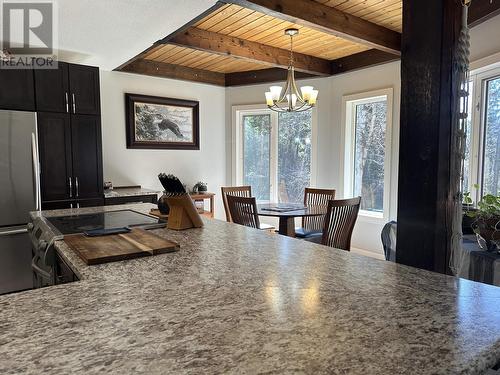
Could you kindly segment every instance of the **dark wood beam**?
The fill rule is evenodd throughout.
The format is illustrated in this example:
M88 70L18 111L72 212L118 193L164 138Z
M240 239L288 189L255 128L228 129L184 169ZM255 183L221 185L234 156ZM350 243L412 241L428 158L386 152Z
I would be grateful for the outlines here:
M162 39L162 41L172 37L182 32L204 18L220 9L222 7L227 5L223 2L218 1L218 2L195 18L191 20L180 28L176 30L170 34L166 37ZM127 61L113 70L121 70L127 65L137 60L143 59L148 55L156 50L156 49L161 47L163 43L156 42L153 45Z
M226 86L239 86L280 81L286 80L287 76L287 70L279 68L270 68L266 69L240 72L228 73L225 75L226 80ZM317 77L314 75L300 72L296 72L295 76L297 79L306 78L312 78Z
M331 61L332 69L332 75L339 74L381 64L399 60L399 57L391 54L376 50L370 50L362 52ZM238 86L273 82L286 80L287 70L275 68L267 69L232 73L226 74L226 86ZM314 78L315 75L298 72L295 75L297 79Z
M247 61L265 63L280 68L287 68L289 64L290 54L289 50L279 48L222 34L191 27L168 40L168 43L225 56L230 56ZM319 58L299 53L294 53L294 66L296 71L325 76L331 75L331 65L329 60Z
M478 25L483 22L499 14L500 14L500 0L473 0L469 8L468 21L469 27L473 27Z
M121 71L126 72L153 76L167 78L192 81L201 83L205 83L223 86L225 85L225 77L223 73L214 72L205 70L191 68L183 66L164 63L141 59L133 62L122 68Z
M361 69L386 63L400 60L399 56L385 52L374 49L369 50L344 57L332 61L332 73L333 75Z
M328 6L309 0L224 0L225 2L239 5L265 14L327 33L390 53L400 55L401 38L401 34L397 32L378 25Z
M419 0L403 0L403 29L401 65L401 102L397 231L397 244L396 259L399 263L443 273L449 273L448 264L452 233L451 225L455 201L451 170L451 165L458 157L452 150L459 86L459 73L455 66L457 59L456 43L459 38L462 8L460 0L425 1Z

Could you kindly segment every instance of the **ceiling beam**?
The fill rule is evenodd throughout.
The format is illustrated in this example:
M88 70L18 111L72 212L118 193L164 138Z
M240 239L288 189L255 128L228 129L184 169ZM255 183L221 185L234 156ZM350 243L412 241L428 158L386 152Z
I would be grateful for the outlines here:
M225 75L222 73L190 68L180 65L176 65L160 62L150 61L152 60L139 59L127 65L120 70L126 72L153 76L167 78L192 81L217 85L221 86L225 86Z
M248 61L267 64L279 68L287 68L290 60L290 50L283 49L222 34L191 27L170 39L167 43L225 56L229 56ZM294 52L294 67L296 71L325 76L331 75L331 65L329 60Z
M332 69L332 75L334 75L365 68L399 60L399 57L379 50L372 49L367 51L362 52L331 61ZM273 68L250 71L229 73L225 75L226 81L226 86L239 86L263 83L267 83L286 80L287 73L286 69ZM318 77L311 74L296 72L295 76L297 79L312 78Z
M343 57L332 61L332 73L333 75L361 69L386 63L394 61L399 61L400 57L392 54L374 49L373 49Z
M469 8L468 19L468 23L469 27L473 27L478 25L487 20L499 14L500 14L500 0L473 0Z
M280 68L270 68L266 69L229 73L225 75L226 82L226 86L240 86L247 85L280 81L285 81L287 77L287 70ZM295 72L295 78L299 79L304 78L312 78L316 77L315 75L299 72Z
M234 4L278 18L323 32L337 36L342 38L396 55L400 55L401 47L401 34L397 32L368 21L333 8L310 0L224 0L225 2Z

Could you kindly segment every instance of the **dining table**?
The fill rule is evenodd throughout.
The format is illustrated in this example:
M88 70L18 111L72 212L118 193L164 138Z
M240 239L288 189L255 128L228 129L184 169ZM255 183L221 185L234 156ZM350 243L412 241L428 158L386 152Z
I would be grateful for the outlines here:
M308 217L321 216L326 214L327 208L323 206L306 206L302 204L292 203L262 203L257 205L257 212L259 216L270 217L275 217L279 218L279 224L278 233L285 236L295 237L295 218L300 217Z

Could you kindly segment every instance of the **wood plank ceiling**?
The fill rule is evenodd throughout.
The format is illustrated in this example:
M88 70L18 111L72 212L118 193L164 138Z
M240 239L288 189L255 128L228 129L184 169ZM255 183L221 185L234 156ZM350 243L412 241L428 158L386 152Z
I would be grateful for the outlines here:
M240 85L281 80L285 79L289 58L290 39L283 34L286 28L298 28L300 33L294 38L294 64L298 78L316 76L327 76L399 59L402 24L402 0L225 0L219 2L213 7L180 29L161 40L117 69L121 71L201 82L224 86Z

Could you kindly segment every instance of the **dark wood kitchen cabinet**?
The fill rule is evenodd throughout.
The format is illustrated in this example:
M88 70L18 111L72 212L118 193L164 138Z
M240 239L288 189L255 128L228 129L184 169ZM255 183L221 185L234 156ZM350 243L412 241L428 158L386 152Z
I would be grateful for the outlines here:
M37 106L37 111L96 115L100 114L100 99L99 72L98 68L94 67L58 62L58 69L52 70L39 70L35 71L35 79Z
M100 116L78 115L42 112L38 114L39 138L39 148L41 171L42 209L50 209L103 205L104 201L102 181L102 161Z
M35 100L35 95L34 74L32 69L0 69L0 109L5 110L32 111L36 111Z
M37 111L50 112L69 113L70 109L69 74L68 63L58 62L58 69L53 69L35 70L35 77L36 93Z
M71 98L72 113L79 114L83 114L96 115L100 113L100 100L99 69L95 67L83 66L81 65L69 64L69 82Z
M72 161L71 138L70 114L50 113L38 112L39 151L41 171L42 201L52 201L69 199L73 198L72 193Z
M99 116L79 115L73 115L71 122L72 144L73 176L74 180L74 193L76 199L83 199L103 197L102 157L101 148L101 125Z

